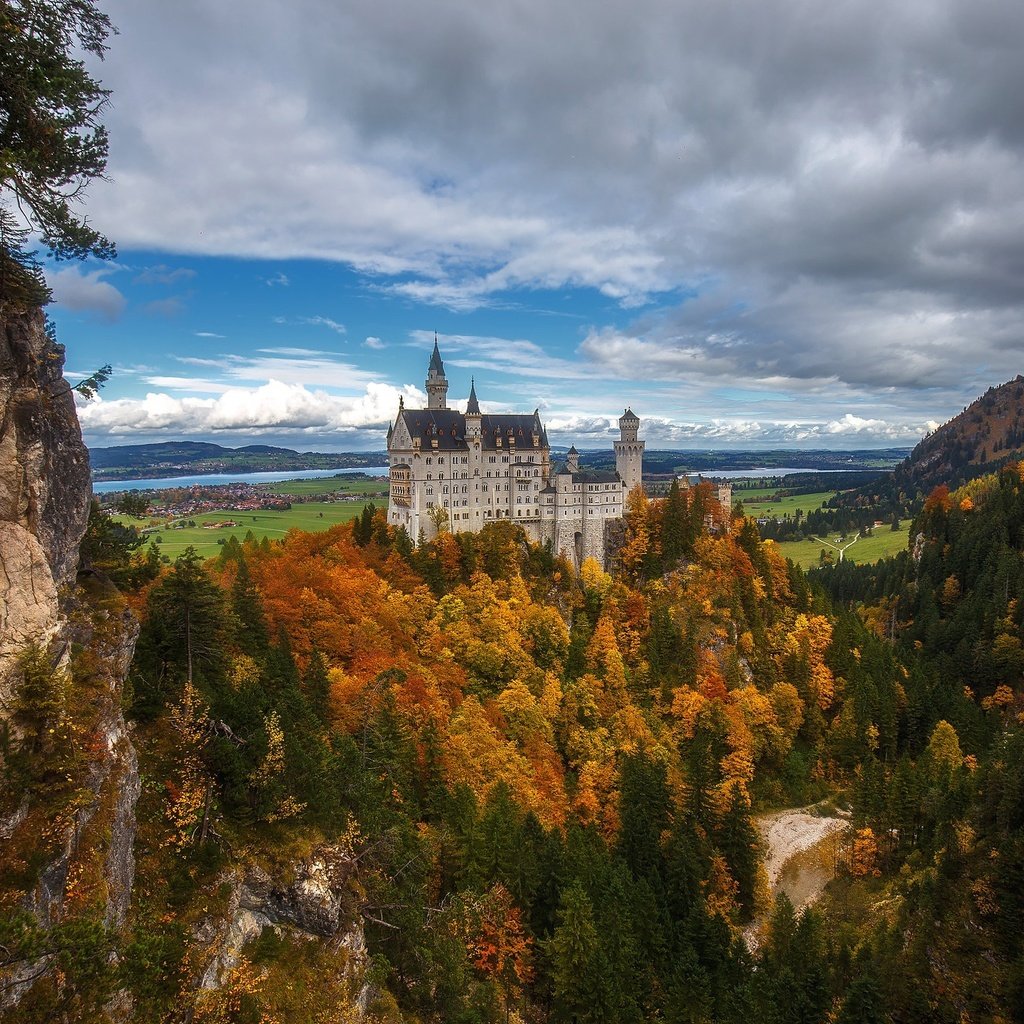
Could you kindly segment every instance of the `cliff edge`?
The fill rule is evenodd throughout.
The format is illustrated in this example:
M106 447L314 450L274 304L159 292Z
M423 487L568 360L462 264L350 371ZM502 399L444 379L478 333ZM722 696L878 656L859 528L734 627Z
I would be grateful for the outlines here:
M75 581L80 541L86 529L91 494L88 451L83 443L71 389L63 377L64 351L47 333L44 314L40 309L0 319L0 715L9 702L18 660L28 644L49 647L61 632L61 595L68 595Z

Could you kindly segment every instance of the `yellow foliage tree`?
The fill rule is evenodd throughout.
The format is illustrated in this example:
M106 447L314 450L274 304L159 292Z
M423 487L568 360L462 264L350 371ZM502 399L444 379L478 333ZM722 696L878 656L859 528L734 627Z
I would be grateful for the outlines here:
M941 720L936 725L931 735L927 748L928 758L931 764L933 772L940 777L947 777L963 765L963 755L955 728L945 720Z
M177 779L167 784L169 799L166 815L171 825L171 830L164 844L183 848L196 840L204 817L209 811L211 781L203 765L201 754L207 740L208 707L192 683L186 681L181 699L171 707L169 717L172 728L177 735Z
M878 867L879 851L877 840L873 831L869 826L857 831L854 837L851 850L850 865L851 874L855 877L880 876L881 872Z

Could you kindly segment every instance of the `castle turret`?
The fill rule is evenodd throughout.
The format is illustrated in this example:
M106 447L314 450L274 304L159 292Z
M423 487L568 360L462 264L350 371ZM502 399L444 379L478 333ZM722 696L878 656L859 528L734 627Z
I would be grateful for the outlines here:
M575 446L572 446L567 453L566 460L566 469L571 473L576 473L580 472L579 461L579 454Z
M428 397L428 409L435 410L443 410L447 409L446 399L448 387L448 383L439 351L436 333L435 334L435 342L428 370L425 386Z
M622 480L627 493L640 484L642 479L642 462L645 442L637 438L640 420L628 407L619 419L620 439L614 443L617 472Z
M475 390L475 379L471 381L471 389L467 405L465 417L465 422L466 426L465 431L467 438L481 438L482 417Z

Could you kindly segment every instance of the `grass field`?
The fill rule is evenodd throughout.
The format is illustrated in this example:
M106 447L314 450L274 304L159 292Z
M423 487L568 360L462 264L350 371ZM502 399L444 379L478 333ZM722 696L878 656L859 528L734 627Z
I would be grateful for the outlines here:
M189 518L196 522L196 528L164 530L146 534L146 543L160 537L160 552L173 560L191 544L203 558L217 556L221 546L218 542L234 535L241 541L250 529L257 540L266 537L281 539L292 528L318 533L337 524L350 521L361 513L364 506L363 502L354 501L349 503L309 503L297 505L288 511L263 510L252 512L242 512L227 510L198 514ZM204 529L201 524L231 520L241 525L233 528Z
M908 532L905 526L895 532L886 526L876 528L871 536L859 539L844 551L844 559L860 564L871 564L883 558L892 556L906 548L908 541ZM777 545L780 553L805 568L819 565L819 555L822 550L832 551L834 557L838 557L836 552L825 545L812 540L782 542ZM836 536L829 535L828 539L836 544Z
M782 518L786 515L793 516L799 508L805 515L808 511L820 508L823 502L833 497L838 492L830 491L784 497L775 501L770 500L776 489L767 490L733 491L733 500L742 500L745 514L757 518Z

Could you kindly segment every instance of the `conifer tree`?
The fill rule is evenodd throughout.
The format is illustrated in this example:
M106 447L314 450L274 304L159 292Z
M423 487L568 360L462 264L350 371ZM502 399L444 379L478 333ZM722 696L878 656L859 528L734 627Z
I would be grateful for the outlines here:
M558 911L558 925L548 945L554 993L551 1020L557 1024L610 1024L615 1020L606 961L595 923L591 901L577 880L563 892Z

